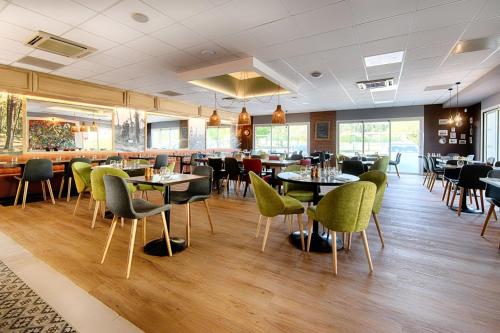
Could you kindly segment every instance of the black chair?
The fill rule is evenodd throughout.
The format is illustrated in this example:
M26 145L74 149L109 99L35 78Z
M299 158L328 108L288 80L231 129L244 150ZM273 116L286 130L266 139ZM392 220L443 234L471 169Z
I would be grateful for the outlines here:
M293 154L288 158L291 160L299 160L303 159L303 156L295 153Z
M426 181L429 181L430 179L430 168L429 166L427 157L425 155L419 157L422 158L423 164L423 168L424 176L425 174L424 180L422 185L425 185Z
M27 197L29 182L41 182L42 189L44 201L46 198L45 184L46 184L51 198L52 203L55 204L54 198L50 181L53 177L53 164L51 160L45 159L32 159L28 160L25 166L23 174L20 178L16 177L19 181L15 199L14 206L17 206L18 201L20 194L22 186L24 185L24 191L23 196L22 207L24 210L25 206Z
M191 208L190 204L199 201L203 201L206 209L211 230L214 234L214 229L207 199L209 199L211 194L212 186L213 169L209 166L195 166L192 171L192 175L199 175L207 177L197 181L190 182L186 191L170 191L170 202L179 205L185 204L186 206L187 217L186 226L186 232L187 246L190 246L191 211Z
M497 168L495 167L500 167L500 161L496 161L498 162L495 162L494 167Z
M365 172L364 169L362 161L356 160L344 160L342 163L342 172L348 174L355 175L353 176L358 176Z
M91 164L91 160L87 158L81 157L77 158L73 158L67 163L65 165L63 177L62 177L60 186L58 198L60 199L62 196L62 194L65 182L67 181L67 197L66 201L68 202L70 201L72 182L74 177L73 176L72 167L73 163L78 162L84 162L90 164Z
M445 187L442 198L443 202L446 195L447 198L446 203L447 207L449 204L451 193L458 181L460 172L460 168L453 168L457 166L457 160L449 160L445 163L447 167L444 168L444 172L443 176L445 180Z
M473 164L467 164L462 167L460 173L458 181L456 185L452 199L450 204L452 207L458 190L460 191L460 196L459 203L457 211L458 216L460 216L463 202L465 202L465 197L463 197L467 195L471 196L473 192L476 199L476 207L479 208L475 191L479 190L480 197L481 203L481 208L484 214L484 207L483 192L485 189L485 183L479 180L479 179L487 176L489 171L492 170L492 166Z
M227 173L225 169L223 167L223 162L222 158L208 158L208 166L212 167L213 171L213 179L215 183L217 189L217 193L220 194L221 182L225 179L227 178Z
M402 153L398 152L395 160L391 160L389 161L389 165L394 166L396 170L398 178L400 178L399 169L398 171L398 166L400 163Z
M153 168L157 170L161 169L162 167L166 167L168 164L168 155L166 154L160 154L156 156L155 161Z
M198 165L200 163L196 162L196 159L200 158L200 154L198 153L192 153L189 159L190 160L187 160L183 158L181 161L180 173L184 173L184 167L188 167L189 165L189 172L191 172L192 168Z
M492 214L497 221L498 219L495 211L495 207L500 207L500 188L490 185L486 185L485 196L486 200L490 203L490 206L485 220L483 224L483 227L481 232L481 236L484 236L487 227ZM488 173L487 178L495 178L500 179L500 170L493 170Z
M107 157L106 162L105 160L104 164L109 165L113 161L121 162L123 159L123 157L121 156L115 155L117 156L111 156Z
M241 181L243 176L243 170L244 169L240 168L239 163L236 158L226 157L224 161L224 167L227 173L227 177L225 185L225 190L226 188L228 195L229 193L229 187L230 181L236 182L235 183L235 192L238 196L239 194Z
M444 169L436 165L436 161L435 158L425 156L423 157L427 159L427 163L430 171L430 180L428 183L428 188L431 193L433 189L435 184L436 179L441 179L443 187L444 187L444 179L443 177L444 173Z
M106 193L106 206L114 216L110 227L103 255L100 263L104 263L112 238L115 228L119 218L132 219L132 224L130 238L126 276L127 280L129 278L133 253L138 220L142 218L143 224L143 244L146 245L146 218L155 215L160 214L162 218L163 228L169 257L172 255L170 240L165 215L165 211L170 211L170 205L157 205L142 199L132 199L126 181L121 177L109 175L103 176Z

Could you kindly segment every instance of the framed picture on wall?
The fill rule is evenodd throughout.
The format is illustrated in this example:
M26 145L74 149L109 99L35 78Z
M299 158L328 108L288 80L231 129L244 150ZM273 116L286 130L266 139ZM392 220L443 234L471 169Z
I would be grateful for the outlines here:
M465 140L459 140L459 144L465 144L468 142Z
M318 140L329 140L330 138L330 122L328 121L317 121L315 124L315 139Z
M448 130L438 130L438 136L448 136Z
M451 133L450 134L450 139L455 139L456 138L456 134L457 133L453 132Z
M448 119L439 119L438 122L439 125L447 125L449 123Z
M449 144L457 144L457 139L449 139Z

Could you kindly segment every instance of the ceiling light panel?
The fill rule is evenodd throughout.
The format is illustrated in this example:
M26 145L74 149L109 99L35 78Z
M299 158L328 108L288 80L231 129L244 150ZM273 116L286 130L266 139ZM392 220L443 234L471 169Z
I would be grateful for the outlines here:
M398 63L402 62L404 54L404 51L398 51L396 52L388 53L371 56L368 56L364 58L365 62L365 66L368 67L384 65Z

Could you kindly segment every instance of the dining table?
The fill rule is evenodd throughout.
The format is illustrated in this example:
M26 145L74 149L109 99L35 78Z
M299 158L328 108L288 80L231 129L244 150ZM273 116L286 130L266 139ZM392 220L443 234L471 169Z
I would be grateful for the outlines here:
M313 192L313 205L317 205L321 198L320 191L321 186L338 186L352 182L359 181L359 177L348 174L335 174L327 173L324 169L320 169L320 173L318 177L311 177L310 173L282 172L277 175L278 179L284 182L296 183L297 184L310 185ZM332 250L331 241L328 236L328 232L326 235L319 233L319 222L314 219L312 234L308 236L307 231L304 231L304 237L307 242L308 237L311 237L310 251L317 252L331 252ZM298 249L302 249L300 237L300 231L295 231L290 234L289 239L292 244ZM341 238L337 238L337 249L340 250L343 248L343 242Z
M164 204L170 204L170 186L198 181L208 177L199 175L174 173L169 175L164 176L156 174L151 177L139 176L127 178L126 181L135 185L141 184L164 188L163 194ZM144 247L144 252L153 256L168 256L164 233L161 238L148 242ZM167 225L167 229L169 230L171 247L172 253L177 253L182 251L187 248L187 243L185 239L181 237L173 237L171 233L171 228L170 224L171 218L170 209L165 214Z

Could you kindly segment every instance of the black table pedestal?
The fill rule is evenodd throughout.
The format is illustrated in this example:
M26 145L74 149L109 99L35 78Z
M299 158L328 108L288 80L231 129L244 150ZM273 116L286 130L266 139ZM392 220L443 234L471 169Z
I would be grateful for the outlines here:
M168 255L166 243L164 238L162 238L151 241L144 246L144 252L150 255L163 257ZM184 239L175 237L171 237L170 242L172 253L173 254L183 251L187 247L187 243Z
M466 193L468 192L467 189L465 194L462 197L461 213L478 214L482 214L484 213L480 210L474 209L469 208L468 204L467 203L467 196L470 194ZM458 211L458 206L456 207L450 206L450 209L456 211Z
M311 252L332 253L331 238L326 235L320 235L314 232L311 234L312 240L311 238L310 250ZM297 248L302 249L300 237L300 231L296 231L289 235L289 239L291 244ZM343 248L343 242L341 237L337 237L337 251L342 250ZM308 233L304 230L304 243L307 249Z

